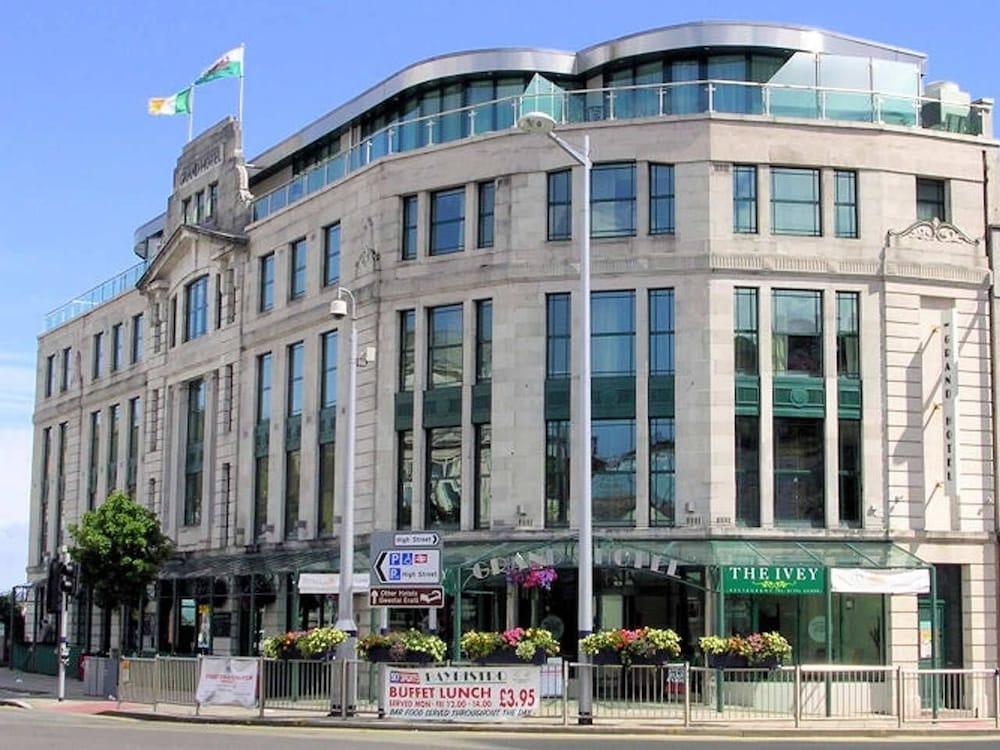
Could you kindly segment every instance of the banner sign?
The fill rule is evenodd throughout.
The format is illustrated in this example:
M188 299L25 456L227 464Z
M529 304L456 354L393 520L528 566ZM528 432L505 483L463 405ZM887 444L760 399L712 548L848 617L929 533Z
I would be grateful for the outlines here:
M424 721L487 722L514 720L530 716L539 709L541 694L541 668L529 666L464 667L446 668L406 668L383 666L385 677L383 681L383 701L386 717Z
M960 412L958 372L958 345L956 319L956 311L952 307L943 322L942 352L943 356L942 373L942 389L944 433L944 458L945 494L952 497L958 496L961 489L959 479L960 468L958 452L959 445L958 434L958 417Z
M924 594L930 592L930 572L926 569L888 569L838 568L831 570L831 591L841 593L904 594Z
M776 594L789 595L820 594L825 592L825 568L818 566L726 566L722 568L724 590L726 594Z
M255 659L243 659L223 657L203 657L200 664L200 670L196 695L196 700L199 705L232 705L252 708L256 705L259 660Z

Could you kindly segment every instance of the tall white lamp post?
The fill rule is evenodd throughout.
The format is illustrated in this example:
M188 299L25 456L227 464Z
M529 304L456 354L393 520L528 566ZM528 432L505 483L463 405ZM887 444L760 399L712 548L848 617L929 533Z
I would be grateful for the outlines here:
M589 135L584 135L582 150L575 148L553 131L557 121L547 113L535 111L520 116L517 127L526 132L545 134L584 168L583 227L580 255L581 318L580 333L581 356L579 385L577 391L579 402L579 448L583 453L578 460L579 474L577 482L579 537L578 566L578 635L580 639L590 634L593 627L593 549L591 481L591 354L590 260L591 211L590 200L592 166ZM580 671L579 724L592 724L592 696L593 674L587 655L580 653L579 657L584 666Z

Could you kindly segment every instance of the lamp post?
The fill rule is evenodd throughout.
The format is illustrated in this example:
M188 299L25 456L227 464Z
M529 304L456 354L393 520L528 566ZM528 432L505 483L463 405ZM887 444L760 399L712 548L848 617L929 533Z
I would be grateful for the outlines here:
M344 459L344 486L340 533L340 556L338 598L338 616L336 627L348 633L348 638L338 649L338 658L353 659L355 655L357 628L355 621L353 603L354 548L354 511L356 415L357 333L357 319L356 300L354 294L347 288L339 287L337 297L330 305L330 315L339 322L350 315L350 327L349 340L350 356L348 372L347 405L347 442ZM353 690L344 689L341 699L348 701L346 706L353 706ZM350 301L350 313L347 306L346 296ZM353 679L348 679L352 687Z
M584 134L582 150L575 148L554 132L556 120L547 113L535 111L522 115L518 121L518 127L525 132L545 134L584 168L583 231L580 252L580 288L582 301L580 329L581 355L579 385L577 391L579 402L579 445L584 454L578 459L579 475L577 479L579 549L578 554L578 638L582 639L591 633L593 625L593 552L591 474L591 355L590 256L591 212L590 199L592 166L589 135ZM580 724L592 724L592 695L593 675L589 657L582 653L578 656L584 665L580 672L580 683L578 720Z

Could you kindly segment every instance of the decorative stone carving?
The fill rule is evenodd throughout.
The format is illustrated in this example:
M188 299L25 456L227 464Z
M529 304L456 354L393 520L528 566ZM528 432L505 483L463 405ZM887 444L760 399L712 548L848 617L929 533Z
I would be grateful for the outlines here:
M918 220L901 231L889 230L887 234L889 239L911 237L916 240L961 243L977 246L980 240L971 238L954 225L941 221L936 217L931 220Z
M380 269L380 255L374 248L369 246L362 249L355 264L355 275L359 276L365 273L379 271Z

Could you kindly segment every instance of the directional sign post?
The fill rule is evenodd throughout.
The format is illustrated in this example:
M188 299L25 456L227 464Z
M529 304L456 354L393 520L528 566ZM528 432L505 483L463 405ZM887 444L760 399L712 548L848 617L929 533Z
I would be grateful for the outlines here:
M391 532L377 531L372 533L370 547L372 566L372 587L370 593L370 605L374 607L437 608L443 607L441 538L437 532Z

